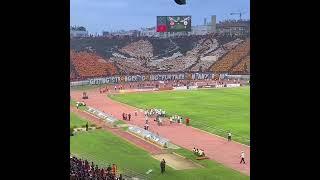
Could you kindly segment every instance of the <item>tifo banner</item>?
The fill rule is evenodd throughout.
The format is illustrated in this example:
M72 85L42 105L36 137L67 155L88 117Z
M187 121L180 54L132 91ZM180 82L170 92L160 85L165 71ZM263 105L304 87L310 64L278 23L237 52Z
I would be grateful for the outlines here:
M184 80L185 78L185 74L183 73L179 74L160 74L150 75L150 80L153 81L158 81L173 80Z
M112 84L122 82L134 82L153 81L157 81L178 80L200 80L213 79L214 75L213 73L209 72L203 72L199 73L176 73L156 74L135 75L115 76L100 78L96 78L90 79L88 80L91 85L104 84Z
M201 80L212 79L213 75L212 73L192 73L192 80Z
M70 86L73 87L71 86L76 86L89 85L90 83L90 81L88 80L84 80L86 81L80 81L70 82Z
M124 80L126 81L124 82L136 82L145 81L146 79L150 79L146 77L150 75L133 75L131 76L125 76Z
M220 88L224 87L224 85L215 85L216 88Z
M119 83L120 81L120 76L115 76L111 77L99 78L94 78L89 80L91 85L100 84L106 84Z

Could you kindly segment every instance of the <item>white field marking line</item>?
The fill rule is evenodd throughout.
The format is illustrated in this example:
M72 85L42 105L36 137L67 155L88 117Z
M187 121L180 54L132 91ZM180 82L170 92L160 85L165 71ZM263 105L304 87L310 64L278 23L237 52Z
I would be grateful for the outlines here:
M174 152L171 153L182 158L187 159L187 158L181 155Z
M188 161L194 165L195 166L202 168L204 168L204 166L202 166L202 165L195 162L183 156L173 152L171 153L164 153L160 155L168 155L172 154L176 156L180 157L186 161ZM186 169L178 169L174 168L168 164L169 166L176 170L188 170ZM158 154L156 155L152 155L153 158L159 160L157 161L162 161L158 159L154 156L156 156L158 155ZM196 167L192 168L190 169L196 169Z
M192 162L193 163L200 167L205 168L200 164L199 164L196 162L181 155L174 152L171 153L177 156L181 156L180 157ZM188 151L189 151L189 150L188 149ZM216 162L217 162L217 161L216 160Z
M198 162L194 162L194 161L183 156L174 152L171 153L173 154L180 157L192 162L193 163L202 168L204 168L204 166L201 166L203 165L196 163ZM188 151L189 151L189 150L188 149Z
M223 139L225 140L227 139L223 137L216 134L211 133L198 128L197 128L190 126L188 126L194 129L199 130L210 135L213 135ZM251 147L245 144L240 143L236 141L232 141L232 142L245 146L250 148Z
M170 165L166 163L166 165L167 165L174 169L175 170L180 170L178 169L175 167L173 167L170 163ZM156 160L161 162L162 161L158 159L154 156L156 155L152 155L150 156Z

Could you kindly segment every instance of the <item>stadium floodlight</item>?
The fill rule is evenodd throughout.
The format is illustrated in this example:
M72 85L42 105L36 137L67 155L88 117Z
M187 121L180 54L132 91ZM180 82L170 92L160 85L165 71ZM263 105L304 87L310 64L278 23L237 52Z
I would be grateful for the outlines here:
M180 5L185 5L186 4L186 0L175 0L176 3Z

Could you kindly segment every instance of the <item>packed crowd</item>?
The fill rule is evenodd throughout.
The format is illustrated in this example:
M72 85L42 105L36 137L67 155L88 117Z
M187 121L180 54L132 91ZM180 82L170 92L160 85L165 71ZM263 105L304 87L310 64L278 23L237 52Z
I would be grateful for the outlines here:
M211 70L215 72L228 72L243 58L249 54L250 50L250 40L246 40L246 41L240 44L233 49L214 64L213 65Z
M116 67L111 63L103 60L102 57L99 56L93 53L71 51L70 54L70 61L76 72L80 77L96 77L109 75L113 75L117 73Z
M114 163L111 168L110 164L105 170L104 168L100 168L92 162L91 161L91 165L87 160L83 160L79 158L75 157L70 157L70 180L119 180L123 180L121 173L119 177L117 177L117 167Z
M153 48L152 44L148 41L143 40L139 40L139 41L131 43L127 45L119 50L121 52L129 55L132 57L143 59L144 58L148 58L148 59L152 57L153 55Z
M249 55L245 57L240 61L240 63L235 66L235 67L231 69L231 72L233 72L233 74L238 74L249 73L250 68L249 64L250 66L250 55Z
M126 59L126 60L118 58L111 58L114 63L115 61L115 63L119 70L119 74L138 74L150 72L150 69L143 66L144 62L142 60L132 59Z

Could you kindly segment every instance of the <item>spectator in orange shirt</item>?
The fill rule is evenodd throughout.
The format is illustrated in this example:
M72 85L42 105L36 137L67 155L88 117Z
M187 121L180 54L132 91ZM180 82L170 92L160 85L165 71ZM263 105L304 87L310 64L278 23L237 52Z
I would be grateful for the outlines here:
M113 175L116 175L117 169L117 167L114 163L112 166L112 171Z

